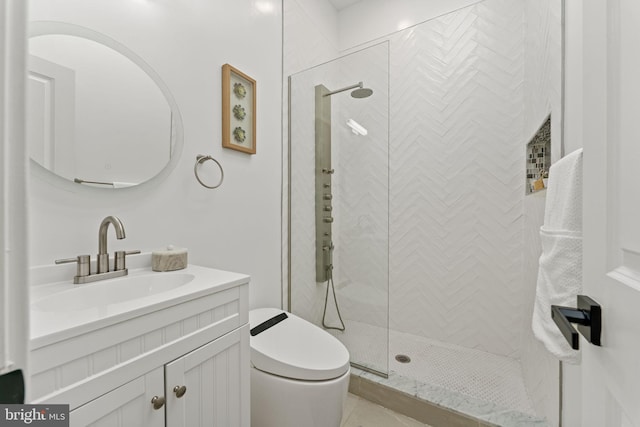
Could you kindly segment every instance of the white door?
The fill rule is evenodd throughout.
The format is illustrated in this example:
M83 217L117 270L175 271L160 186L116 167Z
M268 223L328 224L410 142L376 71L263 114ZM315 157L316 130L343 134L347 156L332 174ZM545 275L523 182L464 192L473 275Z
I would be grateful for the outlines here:
M602 306L602 347L591 346L583 338L580 345L583 350L582 377L582 425L598 427L640 426L640 0L591 0L583 2L584 80L584 292Z
M30 157L46 168L70 179L75 178L75 72L68 68L30 54L28 64L29 70L28 77L27 100L27 144Z

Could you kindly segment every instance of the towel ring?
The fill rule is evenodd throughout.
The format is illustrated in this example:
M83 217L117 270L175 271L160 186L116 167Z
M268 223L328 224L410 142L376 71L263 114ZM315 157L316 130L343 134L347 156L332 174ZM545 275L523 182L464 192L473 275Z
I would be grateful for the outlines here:
M194 167L194 173L197 180L200 184L206 188L210 189L214 189L219 187L223 183L224 177L224 172L222 167L220 163L216 159L209 155L197 155L196 160ZM207 160L211 160L217 164L220 170L221 174L220 180L217 185L211 186L204 183L200 178L198 174L198 167Z

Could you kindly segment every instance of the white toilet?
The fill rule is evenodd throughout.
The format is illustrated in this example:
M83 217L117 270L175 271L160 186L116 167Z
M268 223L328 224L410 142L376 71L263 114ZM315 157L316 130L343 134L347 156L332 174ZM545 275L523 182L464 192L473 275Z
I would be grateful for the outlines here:
M349 353L343 344L327 332L299 317L279 309L263 308L250 311L249 320L252 334L250 338L251 354L251 427L339 427L342 416L343 406L347 396L350 372Z

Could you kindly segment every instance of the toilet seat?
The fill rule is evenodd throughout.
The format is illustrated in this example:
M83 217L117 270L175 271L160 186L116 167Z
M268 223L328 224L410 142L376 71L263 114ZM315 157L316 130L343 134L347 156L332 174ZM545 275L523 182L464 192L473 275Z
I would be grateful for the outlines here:
M349 371L349 353L343 344L329 333L299 317L290 313L286 313L287 318L254 336L250 336L251 356L251 362L257 369L272 374L292 379L317 381L337 378ZM249 316L250 329L284 312L280 309L268 308L263 308L250 311Z

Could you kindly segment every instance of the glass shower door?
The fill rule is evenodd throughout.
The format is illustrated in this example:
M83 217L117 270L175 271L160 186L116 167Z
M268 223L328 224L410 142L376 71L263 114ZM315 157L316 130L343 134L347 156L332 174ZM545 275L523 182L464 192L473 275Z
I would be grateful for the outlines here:
M289 204L290 231L289 260L290 265L289 292L292 312L326 329L344 343L349 351L353 365L384 375L388 375L389 285L388 250L389 232L389 46L384 42L291 76L289 85L290 159Z

